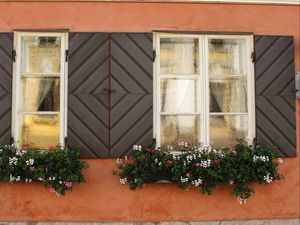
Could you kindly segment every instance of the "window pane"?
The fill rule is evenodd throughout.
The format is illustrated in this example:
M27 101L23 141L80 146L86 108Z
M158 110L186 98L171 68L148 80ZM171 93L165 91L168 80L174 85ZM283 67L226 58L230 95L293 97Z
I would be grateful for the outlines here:
M199 139L199 116L189 115L169 115L165 116L161 116L161 147L167 147L165 146L170 145L177 149L178 143L179 142L183 141L186 142L191 143L194 141Z
M191 79L161 79L161 112L188 112L190 113L197 112L199 101L197 93L197 80Z
M198 74L198 60L199 50L198 39L192 38L160 38L160 74Z
M22 77L21 82L22 98L21 105L21 111L25 112L48 111L53 111L60 112L60 78L33 77Z
M32 37L25 36L21 38L21 70L20 68L21 73L60 73L61 49L61 37L40 37L36 36Z
M209 39L209 75L246 75L246 41L242 39Z
M245 140L247 136L248 124L248 116L246 115L214 115L210 116L210 140L215 147L228 146L229 146L237 142L238 139L243 139Z
M209 83L210 99L210 112L247 112L247 87L246 78L242 77L238 78L211 78Z
M20 147L24 144L32 144L43 149L47 149L49 145L58 145L59 143L60 130L59 127L59 115L20 115Z

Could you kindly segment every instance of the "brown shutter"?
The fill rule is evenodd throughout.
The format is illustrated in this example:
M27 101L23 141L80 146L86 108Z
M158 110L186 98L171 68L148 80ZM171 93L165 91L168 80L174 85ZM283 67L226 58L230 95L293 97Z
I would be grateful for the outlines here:
M109 103L109 97L105 89L109 88L109 34L103 33L69 33L69 51L68 74L68 116L67 145L72 148L77 147L81 148L82 158L88 158L109 157L109 111L108 107Z
M111 41L111 88L114 92L111 95L111 118L110 123L111 127L110 146L111 147L110 154L111 157L117 157L129 154L134 144L149 144L152 142L153 134L153 63L152 55L153 51L152 33L113 33Z
M278 148L278 156L296 156L296 120L295 115L296 111L295 106L295 74L293 37L283 36L255 36L255 68L256 90L256 132L258 140L263 143L275 146Z
M11 117L12 95L12 72L13 62L12 58L13 44L13 33L0 33L0 141L6 144L10 144L11 130Z

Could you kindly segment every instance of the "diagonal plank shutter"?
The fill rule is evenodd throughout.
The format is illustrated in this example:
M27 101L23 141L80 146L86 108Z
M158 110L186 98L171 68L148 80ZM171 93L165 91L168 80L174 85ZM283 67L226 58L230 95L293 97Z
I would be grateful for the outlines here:
M11 123L12 91L12 72L13 62L12 58L13 44L13 33L0 33L0 107L0 142L7 144L10 144L11 130Z
M255 59L256 101L256 132L258 140L263 143L275 146L278 148L278 156L296 156L296 140L295 95L295 78L294 55L293 37L283 36L255 36L254 40L255 44Z
M69 51L68 74L68 125L67 136L68 134L67 144L70 148L79 147L83 158L88 158L109 157L109 96L104 90L109 88L109 34L103 33L69 33Z
M153 50L152 33L113 33L111 41L111 89L114 91L111 95L111 110L110 123L111 127L110 146L110 157L118 157L131 153L132 146L135 144L141 144L146 145L152 143L153 133L153 65L152 56Z

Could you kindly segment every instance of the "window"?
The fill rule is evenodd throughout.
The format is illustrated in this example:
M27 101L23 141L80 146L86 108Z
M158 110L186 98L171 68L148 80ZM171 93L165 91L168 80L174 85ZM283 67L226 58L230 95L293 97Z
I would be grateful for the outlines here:
M13 90L13 136L17 146L21 148L25 144L31 144L42 149L46 148L50 145L64 144L64 139L66 131L65 113L66 99L66 78L65 51L67 44L67 33L42 33L20 32L15 32L15 38L14 45L16 53L16 60L14 69Z
M155 65L154 88L155 92L154 99L154 135L157 139L158 146L165 147L175 147L182 141L191 143L197 139L207 143L211 143L215 146L227 146L239 139L251 140L255 137L254 104L254 85L253 66L251 59L253 36L213 35L199 35L155 34L155 44L157 59Z

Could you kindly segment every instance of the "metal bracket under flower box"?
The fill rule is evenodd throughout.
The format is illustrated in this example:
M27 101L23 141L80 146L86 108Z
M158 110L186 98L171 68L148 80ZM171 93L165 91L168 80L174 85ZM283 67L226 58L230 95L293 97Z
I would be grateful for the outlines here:
M296 99L300 99L300 72L296 72L295 83L296 97Z

